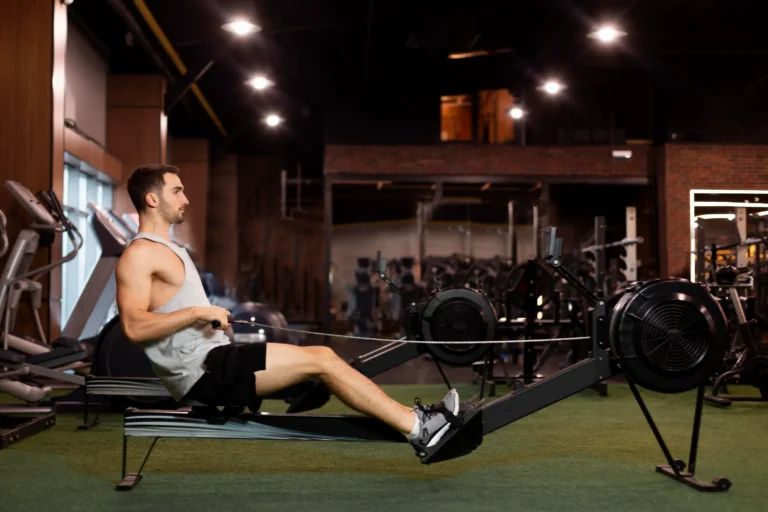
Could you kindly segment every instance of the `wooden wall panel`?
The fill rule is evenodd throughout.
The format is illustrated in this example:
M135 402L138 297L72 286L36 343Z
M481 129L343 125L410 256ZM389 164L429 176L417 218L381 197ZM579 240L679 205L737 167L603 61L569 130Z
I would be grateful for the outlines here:
M64 133L64 150L82 160L110 177L117 182L123 181L123 165L121 161L108 153L101 147L97 144L87 139L70 128L65 128Z
M237 204L238 176L238 157L234 155L228 155L211 168L208 189L206 253L206 268L215 273L218 279L227 287L235 287L237 283L238 265L238 237L239 229Z
M164 105L165 81L161 76L151 75L111 75L108 80L108 92L107 103L108 107L112 106L131 107L151 107L160 108Z
M108 153L104 153L104 162L103 166L102 171L111 177L118 182L124 180L124 167L122 162L118 159L112 155Z
M143 164L158 163L165 163L166 155L167 119L163 111L163 99L165 92L165 82L162 77L150 75L110 75L108 80L107 101L107 151L123 163L122 184L115 190L114 207L118 213L134 213L135 209L130 200L125 187L125 183L135 168Z
M282 219L280 215L280 168L277 161L264 158L241 158L238 167L238 222L240 246L238 265L240 270L238 287L242 294L247 291L247 283L250 273L261 269L261 296L266 303L281 310L287 319L301 321L322 321L322 299L325 280L324 273L324 234L323 229L324 213L322 205L305 206L307 211L290 219Z
M63 168L63 115L65 78L64 71L67 27L66 8L56 0L9 0L2 3L2 13L0 17L0 61L5 72L0 80L0 111L3 117L0 127L0 181L14 180L24 184L34 192L51 188L61 195ZM0 189L0 206L8 216L9 240L14 240L20 230L30 222L28 215L14 203L3 185ZM52 299L53 318L58 318L60 290L60 280L54 275L52 281L44 280L43 299ZM33 335L35 331L31 316L23 308L17 322L17 333ZM49 251L40 251L32 265L39 266L49 262L52 254L59 257L61 246L57 244ZM41 313L43 325L49 325L48 308L44 307ZM52 325L48 336L58 335L58 325ZM49 287L53 283L53 292Z
M148 108L109 108L107 127L108 131L107 142L108 151L122 161L124 165L129 171L127 179L130 175L130 171L143 164L156 163L161 163L161 136L159 110Z
M174 233L180 240L194 249L194 258L198 264L204 266L206 257L207 209L208 197L209 175L208 140L204 139L171 139L169 143L171 159L170 163L180 168L180 177L185 189L185 194L190 202L184 223L174 228Z

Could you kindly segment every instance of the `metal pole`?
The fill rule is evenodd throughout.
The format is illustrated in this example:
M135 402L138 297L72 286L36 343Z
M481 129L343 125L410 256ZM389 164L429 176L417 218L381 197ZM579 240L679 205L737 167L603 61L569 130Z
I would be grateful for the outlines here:
M281 174L281 216L284 220L287 216L286 214L287 206L287 171L282 169Z
M324 206L325 238L325 251L324 279L320 282L325 282L324 297L324 314L323 323L325 332L330 333L332 325L331 311L330 310L332 294L332 286L330 280L330 275L332 252L333 226L333 207L332 182L327 179L324 184Z
M414 271L418 274L417 278L421 280L421 274L420 270L423 263L425 250L425 235L424 231L425 213L425 204L422 202L417 202L417 232L418 254L418 258L417 263L414 267Z
M532 232L533 252L533 258L538 258L540 254L539 255L538 233L539 229L539 225L538 206L534 205L533 208L533 228Z
M627 281L632 282L637 280L637 268L638 264L637 259L637 247L635 244L631 244L625 247L626 255L625 261L626 263L626 269L625 274ZM631 206L626 208L626 217L625 222L626 232L625 234L626 238L633 239L637 237L636 222L636 208Z
M508 201L508 222L507 245L507 255L508 259L512 259L514 256L514 201Z
M747 221L746 208L736 208L736 220L740 241L741 243L747 239ZM736 266L740 268L748 265L748 247L745 245L737 247L736 252Z
M596 260L595 261L595 272L596 290L598 297L602 298L605 297L605 248L603 247L605 243L605 218L601 216L595 217L594 234L595 245L597 246L594 252Z
M297 211L301 212L302 210L302 169L301 164L298 164L297 175L298 173L297 179L298 177L297 184Z
M468 257L472 257L471 230L471 221L468 221L467 225L467 229L465 235L465 247L464 254Z

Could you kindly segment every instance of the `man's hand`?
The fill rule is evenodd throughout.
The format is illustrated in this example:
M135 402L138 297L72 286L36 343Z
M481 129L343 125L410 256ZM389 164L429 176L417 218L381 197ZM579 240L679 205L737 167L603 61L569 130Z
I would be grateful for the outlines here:
M216 328L223 331L227 330L230 326L229 321L230 312L223 308L216 306L211 306L209 307L202 307L198 308L197 315L198 320L203 322L210 323L216 321L220 323Z

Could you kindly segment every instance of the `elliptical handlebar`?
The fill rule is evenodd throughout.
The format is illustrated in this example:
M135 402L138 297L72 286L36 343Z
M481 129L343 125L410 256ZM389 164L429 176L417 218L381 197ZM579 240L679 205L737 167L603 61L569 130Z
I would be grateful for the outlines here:
M74 259L77 255L84 244L84 240L81 234L74 224L67 218L63 211L63 208L54 191L49 189L48 191L42 191L38 192L38 196L54 218L59 222L61 230L67 233L73 245L73 249L65 256L61 259L40 267L18 276L9 283L11 285L15 282L27 279L35 280L41 275Z
M82 245L82 237L76 227L64 213L63 207L57 196L53 190L49 189L47 192L39 191L38 195L46 205L54 216L57 217L63 228L70 238L74 246L79 250ZM75 240L74 236L75 232L81 240L79 247Z

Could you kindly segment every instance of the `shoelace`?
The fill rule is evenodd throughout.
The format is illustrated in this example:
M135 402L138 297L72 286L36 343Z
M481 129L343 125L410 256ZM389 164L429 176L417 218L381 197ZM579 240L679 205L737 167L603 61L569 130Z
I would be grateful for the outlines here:
M445 408L442 402L436 405L431 405L423 406L420 398L415 398L414 402L416 406L415 408L422 412L422 422L425 423L430 419L438 414L441 414Z

